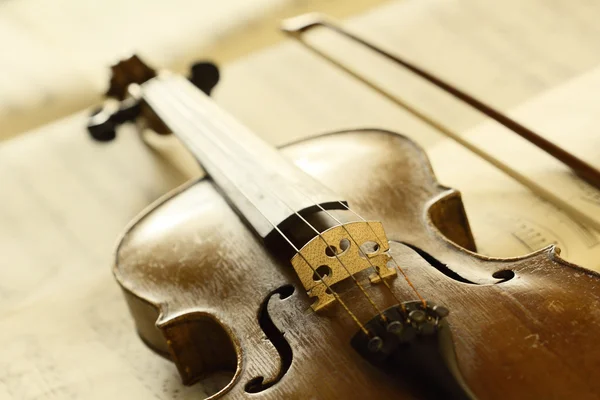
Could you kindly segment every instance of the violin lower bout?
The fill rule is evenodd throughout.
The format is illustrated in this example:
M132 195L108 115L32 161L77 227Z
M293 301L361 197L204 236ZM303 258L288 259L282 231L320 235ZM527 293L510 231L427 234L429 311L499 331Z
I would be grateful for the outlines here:
M213 397L242 398L392 398L405 399L423 396L419 383L378 369L359 356L349 344L358 327L337 303L317 314L309 308L313 300L308 298L289 263L271 255L228 205L208 179L189 184L161 200L131 225L118 248L114 273L125 294L141 338L156 351L174 361L185 384L191 384L216 371L229 370L233 380ZM464 249L475 249L459 194L438 184L422 151L406 138L387 132L371 130L342 133L316 138L290 146L282 151L346 198L351 206L364 217L382 221L391 241L391 252L425 298L448 307L459 367L467 383L479 398L595 398L600 386L592 371L600 369L600 351L589 336L600 328L599 297L594 288L600 281L597 275L560 261L550 249L517 259L501 260L480 256ZM373 318L373 311L354 287L342 294L361 322ZM422 250L471 282L466 283L441 271L400 241ZM395 301L379 284L367 289L383 310ZM400 277L390 281L395 294L404 300L414 300L414 294ZM514 278L501 284L493 277L498 271L513 271Z

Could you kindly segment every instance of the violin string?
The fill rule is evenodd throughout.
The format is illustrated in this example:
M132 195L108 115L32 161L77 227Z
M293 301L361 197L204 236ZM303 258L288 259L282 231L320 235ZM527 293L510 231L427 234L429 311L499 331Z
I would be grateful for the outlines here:
M301 194L335 221L343 228L357 247L359 247L359 251L364 254L357 242L344 224L308 195L302 191L296 189L296 192ZM411 289L422 303L426 308L426 302L407 275L394 258L391 257L395 267L401 274ZM395 294L387 281L382 276L380 271L373 264L366 254L365 258L368 262L370 266L397 302L401 305L404 311L404 306ZM372 306L380 315L385 322L386 319L385 314L381 313L378 308L360 284L348 270L336 254L336 258L347 272L370 302ZM338 201L344 208L351 212L364 222L366 222L368 226L375 236L378 242L383 243L382 240L372 227L370 223L357 213L342 202ZM327 247L331 247L316 228L315 228L290 206L286 204L287 208L291 210L311 228L324 242ZM231 155L231 150L225 147L217 141L211 140ZM220 131L231 138L227 128ZM271 191L282 203L286 203L275 192ZM187 87L183 85L182 92L186 91ZM210 123L214 128L218 129L214 124ZM238 143L232 140L232 143ZM185 106L188 104L181 103ZM297 180L295 183L300 184ZM187 95L188 99L191 96Z
M426 309L427 306L427 301L423 298L405 272L400 266L397 262L393 256L391 258L399 272L403 275L404 278L407 283L414 292L421 302ZM369 227L373 233L378 239L381 242L376 232L371 225L370 222L349 207L345 204L343 202L339 201L340 204L359 218L364 222L366 222ZM403 309L405 309L403 303L402 305Z
M335 300L338 301L345 311L357 325L359 328L365 335L370 336L370 332L366 328L343 300L339 294L322 278L324 278L310 262L306 258L287 236L283 233L279 227L261 212L261 214L268 222L294 250L298 254L299 254L312 271L326 287L330 293L334 296ZM259 208L243 190L238 188L243 196L260 212ZM199 149L192 143L188 143L189 146L199 152ZM176 126L177 122L175 122Z
M380 271L373 264L367 255L363 253L358 244L345 225L317 202L316 202L307 194L302 191L298 190L296 191L302 195L321 210L325 212L328 216L341 225L362 254L364 254L366 259L371 267L386 287L390 293L399 304L402 304L398 297L394 293L388 282L383 278ZM399 271L409 286L424 305L426 307L426 302L417 290L403 269L399 265L395 259L391 257L397 270ZM383 243L381 239L369 222L342 202L338 201L344 208L351 212L366 223L377 239L378 242ZM328 247L330 246L316 229L294 210L290 207L286 205L289 208L318 234ZM222 133L232 138L227 129L222 129ZM345 266L340 262L352 278L356 281ZM365 292L362 286L357 282L356 282L363 293ZM385 321L386 316L384 314L380 313L380 314ZM275 192L274 194L283 202L283 201ZM369 298L374 308L377 308ZM226 149L230 154L231 154L230 150ZM212 143L216 143L214 139ZM336 259L340 260L336 255Z
M333 252L334 256L338 262L343 268L368 301L377 314L385 321L387 320L385 316L375 302L345 264L339 257L339 255ZM327 247L331 248L332 246L314 226L309 222L293 208L286 203L276 192L269 190L269 192L273 195L307 225L311 229L314 231ZM208 136L211 141L218 146L234 160L241 161L231 151L231 149L225 146L217 140L214 139L213 130L209 129L207 134L204 136ZM204 123L213 127L215 131L219 131L223 134L229 136L228 130L217 127L214 123L211 123L209 117L205 115L206 119ZM180 92L185 96L189 98L191 97L186 93L186 86L182 86ZM186 108L189 108L188 104L184 101L180 101L179 104ZM191 118L190 122L198 128L200 128ZM202 109L193 111L203 113ZM180 83L186 82L182 80L178 82ZM368 262L374 267L370 261Z
M400 99L391 95L391 94L354 71L339 61L328 55L306 41L297 33L291 36L298 40L304 46L330 63L373 89L380 94L406 109L426 123L452 138L493 164L497 165L494 159L482 154L478 149L465 142L458 136L441 124L435 121ZM393 257L392 258L396 267L404 277L407 283L412 289L421 302L426 306L426 302L420 294L405 272ZM327 26L344 35L348 36L372 49L381 52L377 49L374 49L372 45L368 44L336 26L332 26L328 24ZM338 202L345 208L353 213L368 224L375 235L377 234L367 221L361 216L342 202Z
M401 304L400 299L396 296L388 282L383 278L380 271L371 261L369 257L361 248L357 241L352 235L346 226L336 217L334 215L319 204L315 203L318 207L343 228L348 235L352 241L357 247L359 252L363 255L368 262L371 268L373 268L377 275L381 281L386 287L390 293L399 304ZM363 219L371 229L375 235L379 243L383 243L377 235L374 230L368 222ZM343 202L339 201L339 203L343 205L349 210L349 208ZM359 215L355 213L357 216Z
M324 243L326 247L330 248L335 257L338 262L344 269L348 275L354 282L356 286L360 289L363 294L377 313L385 321L387 321L387 318L369 295L364 288L343 262L340 260L339 256L336 252L319 231L311 224L299 213L290 207L289 207L295 214L298 217L315 232L318 236Z
M343 228L350 238L358 248L360 252L364 255L366 260L395 300L401 305L400 299L395 294L387 281L384 279L379 270L372 262L368 256L361 250L357 240L352 235L344 224L334 216L321 205L303 191L292 188L298 193L302 195L306 198L314 205L323 211ZM380 310L366 292L364 288L350 272L344 263L339 259L338 255L334 252L334 256L360 289L371 304L373 308L377 311L385 322L387 318ZM326 246L331 248L331 246L324 238L319 231L302 216L286 203L286 207L292 211L319 236ZM396 266L411 287L416 290L404 272L394 260ZM211 140L226 152L232 155L231 150L215 140ZM366 223L380 243L383 243L380 238L375 232L370 224ZM220 129L223 134L232 138L228 129ZM271 191L284 205L285 201L275 192ZM182 86L182 92L185 93L188 86ZM208 123L218 130L214 123ZM345 208L350 209L342 202L340 202ZM301 185L299 181L294 181L295 184ZM187 103L182 103L184 106L188 107ZM421 298L417 291L417 297ZM231 142L238 144L235 140ZM190 98L189 93L186 97ZM358 216L352 209L351 211ZM364 218L360 218L365 222ZM183 83L183 80L178 83Z

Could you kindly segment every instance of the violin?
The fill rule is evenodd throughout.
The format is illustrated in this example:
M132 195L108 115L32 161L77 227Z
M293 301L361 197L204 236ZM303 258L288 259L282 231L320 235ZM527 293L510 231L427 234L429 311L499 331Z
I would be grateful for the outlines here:
M600 395L600 350L596 336L600 329L600 275L562 260L554 246L517 258L493 258L478 254L459 191L438 184L424 150L402 134L376 129L361 129L336 132L273 148L219 107L208 96L220 77L217 68L209 62L194 65L190 79L171 73L157 73L135 55L114 66L108 95L119 100L118 105L104 108L90 119L89 131L96 140L111 141L119 124L137 119L160 133L176 135L207 173L169 193L147 208L128 226L117 247L113 271L125 297L139 335L146 345L175 364L184 385L191 385L219 371L228 371L230 378L210 399L401 399L424 398L471 399L597 399Z

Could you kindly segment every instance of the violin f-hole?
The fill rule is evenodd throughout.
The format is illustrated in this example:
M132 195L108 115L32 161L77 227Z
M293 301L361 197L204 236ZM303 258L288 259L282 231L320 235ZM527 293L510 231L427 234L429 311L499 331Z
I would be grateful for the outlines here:
M497 284L506 282L515 277L515 272L511 270L507 269L500 270L493 273L489 282L474 282L464 277L436 258L422 249L409 243L401 242L402 243L410 248L420 255L427 263L448 277L459 282L469 284Z
M281 362L281 366L279 371L274 379L265 382L263 376L257 376L248 381L245 386L245 391L249 393L257 393L265 390L279 382L291 366L293 355L292 349L281 331L277 327L273 321L268 311L268 306L272 297L278 294L281 301L288 298L293 294L295 289L292 285L285 285L271 292L262 303L258 315L258 321L262 330L278 352Z

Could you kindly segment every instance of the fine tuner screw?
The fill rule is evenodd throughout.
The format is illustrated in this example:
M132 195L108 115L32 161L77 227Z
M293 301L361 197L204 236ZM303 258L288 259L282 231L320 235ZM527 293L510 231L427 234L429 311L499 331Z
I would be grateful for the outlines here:
M386 328L387 331L396 335L400 335L402 333L403 329L403 325L401 322L397 321L393 321L389 323Z
M373 355L384 356L402 343L410 343L419 336L425 337L435 335L439 328L441 320L449 315L449 310L443 306L439 306L429 303L425 306L419 301L404 302L402 307L392 307L384 311L385 316L385 320L375 317L365 325L370 332L370 336L363 337L363 346L364 350ZM355 343L359 340L362 334L358 333L355 339Z
M418 323L424 322L427 316L424 310L414 310L409 313L409 318L414 321Z
M368 347L369 351L373 352L377 352L381 350L383 346L383 341L379 336L375 336L370 339L368 343Z

